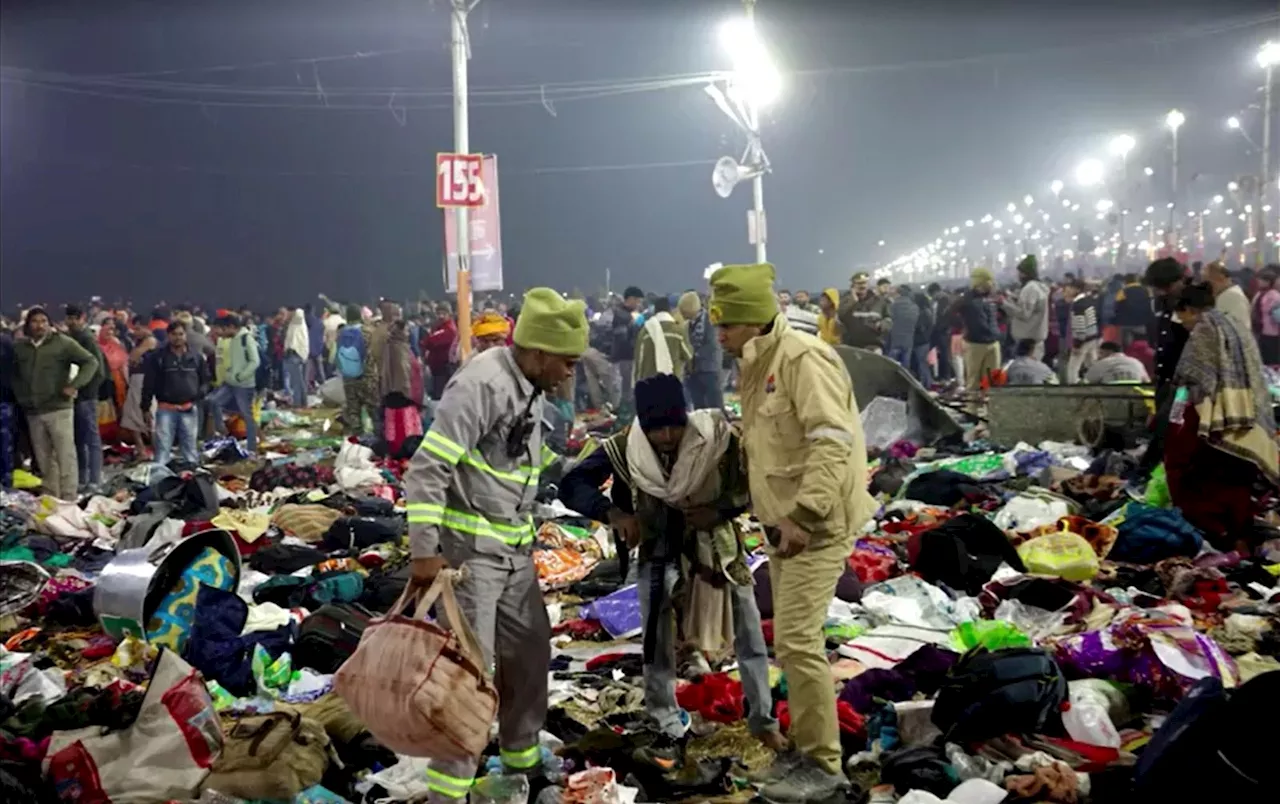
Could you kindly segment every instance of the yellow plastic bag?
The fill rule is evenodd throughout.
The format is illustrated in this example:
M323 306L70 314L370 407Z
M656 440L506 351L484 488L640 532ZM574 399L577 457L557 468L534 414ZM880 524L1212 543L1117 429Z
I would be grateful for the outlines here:
M1057 576L1070 581L1083 581L1093 578L1099 570L1099 559L1093 549L1083 537L1073 533L1062 531L1037 537L1022 544L1016 549L1029 573Z

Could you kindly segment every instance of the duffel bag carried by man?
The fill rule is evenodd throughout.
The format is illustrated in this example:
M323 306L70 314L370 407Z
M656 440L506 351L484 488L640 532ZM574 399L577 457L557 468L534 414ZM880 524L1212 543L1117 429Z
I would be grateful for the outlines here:
M1061 706L1067 695L1067 683L1057 663L1046 651L1030 648L1011 648L994 651L976 648L963 656L949 672L939 691L932 713L932 721L943 733L948 742L965 742L978 741L1011 733L1038 733L1061 730Z
M386 616L375 619L366 630L355 653L340 667L334 678L334 688L377 741L398 754L442 760L475 761L489 741L490 726L497 713L498 695L487 669L480 644L457 603L453 587L465 570L442 570L427 593L421 597L412 617L398 615L411 600L410 586ZM424 618L437 599L443 604L445 620L452 630Z
M376 615L356 603L325 604L301 622L298 638L292 650L294 663L301 667L308 667L325 674L332 674L354 653L364 632Z

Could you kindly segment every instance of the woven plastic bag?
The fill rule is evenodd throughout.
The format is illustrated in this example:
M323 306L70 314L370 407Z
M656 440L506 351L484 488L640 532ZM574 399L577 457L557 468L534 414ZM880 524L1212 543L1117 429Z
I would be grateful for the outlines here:
M372 620L355 651L338 670L333 687L378 742L398 754L447 761L475 761L487 744L498 706L498 694L487 671L480 644L457 603L453 586L462 579L464 570L443 570L425 595L419 597L413 617L398 615L412 599L409 586L386 616ZM437 599L442 604L446 621L454 630L424 618Z

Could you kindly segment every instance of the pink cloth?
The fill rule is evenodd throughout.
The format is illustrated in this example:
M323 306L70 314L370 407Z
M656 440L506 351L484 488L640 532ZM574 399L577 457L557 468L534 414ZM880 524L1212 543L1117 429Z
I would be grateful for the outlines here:
M1280 301L1280 290L1270 288L1264 292L1258 301L1261 323L1261 334L1265 336L1280 336L1280 324L1274 320L1272 311Z

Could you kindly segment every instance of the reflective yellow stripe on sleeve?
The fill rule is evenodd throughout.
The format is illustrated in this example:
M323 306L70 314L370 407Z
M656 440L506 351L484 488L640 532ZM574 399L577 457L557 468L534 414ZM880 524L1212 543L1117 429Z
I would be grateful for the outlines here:
M451 465L455 465L463 458L466 451L462 446L433 430L429 430L423 437L420 447Z

